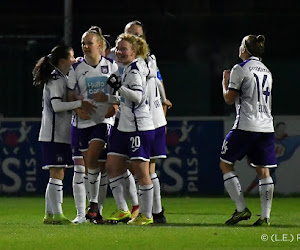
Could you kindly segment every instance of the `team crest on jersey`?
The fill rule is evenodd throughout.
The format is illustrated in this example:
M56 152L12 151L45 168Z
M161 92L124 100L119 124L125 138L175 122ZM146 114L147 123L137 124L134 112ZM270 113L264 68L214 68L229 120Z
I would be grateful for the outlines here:
M108 66L101 66L101 71L103 74L107 74L108 72Z

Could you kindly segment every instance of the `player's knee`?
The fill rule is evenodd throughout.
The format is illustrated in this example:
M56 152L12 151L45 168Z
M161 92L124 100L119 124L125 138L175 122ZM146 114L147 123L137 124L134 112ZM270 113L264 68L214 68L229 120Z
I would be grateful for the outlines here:
M234 170L233 166L235 165L231 164L230 164L223 161L220 161L220 165L219 165L221 170L223 174L225 174L229 172Z

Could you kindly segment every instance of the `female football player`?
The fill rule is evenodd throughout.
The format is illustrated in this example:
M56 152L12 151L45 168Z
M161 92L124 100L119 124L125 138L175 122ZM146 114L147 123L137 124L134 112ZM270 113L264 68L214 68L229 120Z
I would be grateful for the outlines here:
M136 218L129 221L128 223L134 225L147 225L153 223L152 209L153 199L153 186L149 172L149 164L151 153L151 147L155 136L154 127L147 100L147 88L146 77L149 72L148 68L144 60L148 53L149 49L147 44L144 39L133 35L124 33L119 36L117 40L117 52L118 61L125 65L125 68L122 77L122 84L118 81L117 77L110 79L107 83L121 94L120 115L119 123L117 129L110 139L109 149L106 166L110 182L110 186L118 208L107 220L116 223L122 221L128 221L131 215L126 202L124 194L124 174L127 170L126 160L130 160L139 184L139 191L140 213ZM114 96L107 96L103 94L96 94L93 98L97 101L106 101L113 102Z
M37 63L33 71L34 85L39 86L44 85L43 94L43 109L41 126L39 136L39 140L41 143L42 158L43 164L43 169L49 169L50 175L49 181L46 190L45 199L46 205L44 223L49 224L68 224L73 223L63 216L62 206L63 198L63 185L62 181L64 177L64 169L69 166L73 166L71 155L70 138L70 129L71 113L68 111L78 108L83 108L88 113L92 112L94 105L87 101L80 100L72 102L67 102L67 73L69 72L71 65L75 62L73 49L66 46L58 46L52 49L51 54L40 59Z
M261 204L261 212L260 217L254 224L255 226L270 225L270 214L272 202L274 186L272 178L270 175L269 168L273 168L277 166L275 155L275 149L273 119L271 112L271 105L272 75L268 68L261 61L264 50L265 37L262 35L249 35L244 37L239 48L239 56L243 62L234 66L231 71L227 70L223 71L223 80L222 82L224 99L227 104L231 105L235 103L237 114L235 122L232 129L227 135L223 143L220 160L220 167L223 173L224 185L231 198L235 203L236 209L231 218L225 222L228 225L233 225L242 220L246 220L251 217L251 213L246 205L239 181L238 177L234 170L234 164L236 160L241 160L244 156L248 157L251 166L255 168L259 179L259 188Z
M165 117L166 113L166 108L171 108L172 104L166 97L165 91L162 80L161 75L156 62L156 57L152 54L148 54L145 60L147 64L150 71L149 75L147 76L148 90L148 96L150 109L152 116L155 128L155 138L152 149L151 153L150 168L150 174L153 184L154 188L153 207L153 215L154 223L166 223L166 219L164 215L164 211L161 202L161 192L159 180L157 175L155 171L155 163L156 159L166 158L166 143L165 139L166 127L167 122ZM143 26L141 22L137 21L133 21L126 24L124 32L128 33L144 38L145 40L145 35Z
M89 209L85 217L91 221L98 220L102 220L98 206L99 182L101 176L100 171L103 171L106 155L101 156L105 147L112 127L114 123L114 116L106 118L107 112L111 105L107 103L96 103L97 108L95 113L91 114L90 119L81 116L83 115L77 112L73 124L77 129L79 149L82 152L84 163L88 173L88 179L89 205ZM115 62L100 55L105 45L105 40L99 27L93 26L82 35L81 43L84 56L81 60L73 65L69 78L69 87L78 89L78 96L86 100L92 100L93 94L101 91L107 94L112 94L112 88L106 83L109 76L113 73L118 74L118 67ZM75 177L77 183L83 183L84 179L83 170L81 169L79 174ZM82 208L85 207L85 194L83 194L80 200L81 205L77 205ZM103 162L100 167L98 162L99 156Z

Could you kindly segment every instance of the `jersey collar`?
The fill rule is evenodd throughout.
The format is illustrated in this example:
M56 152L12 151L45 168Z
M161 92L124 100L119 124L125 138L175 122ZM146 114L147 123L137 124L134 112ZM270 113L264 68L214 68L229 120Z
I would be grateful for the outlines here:
M251 56L247 59L250 60L254 60L261 61L261 58L255 56Z

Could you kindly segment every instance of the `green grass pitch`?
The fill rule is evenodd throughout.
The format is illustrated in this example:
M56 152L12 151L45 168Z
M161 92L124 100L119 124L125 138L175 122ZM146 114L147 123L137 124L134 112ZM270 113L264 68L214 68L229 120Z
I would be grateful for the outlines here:
M224 222L230 217L234 210L234 205L229 197L211 198L163 198L163 203L168 224L141 227L124 225L95 225L88 223L76 226L43 225L42 221L44 210L44 197L0 197L0 249L106 249L217 249L261 249L266 248L289 249L300 249L300 197L282 198L274 197L270 228L251 226L257 219L260 212L260 203L259 198L247 197L246 202L253 216L250 220L241 222L235 226L225 226ZM73 198L65 196L63 207L65 216L72 220L76 214ZM116 208L113 198L108 198L105 203L105 207L103 213L104 217L109 215Z

